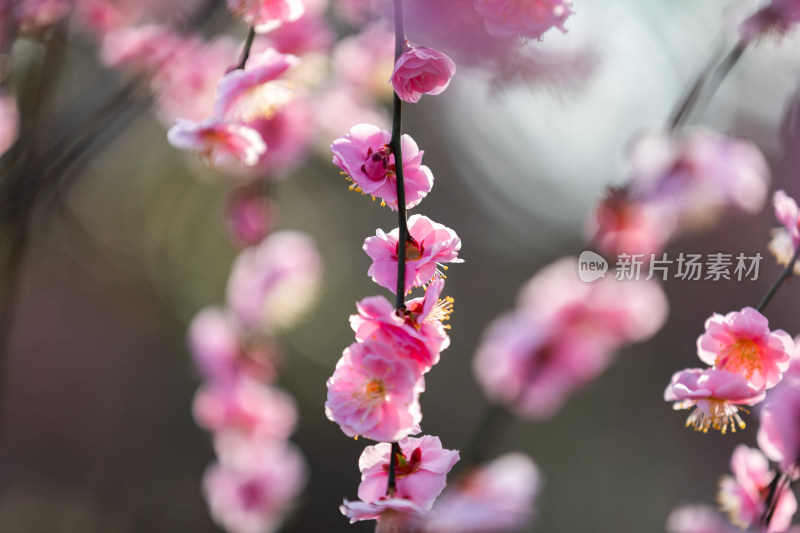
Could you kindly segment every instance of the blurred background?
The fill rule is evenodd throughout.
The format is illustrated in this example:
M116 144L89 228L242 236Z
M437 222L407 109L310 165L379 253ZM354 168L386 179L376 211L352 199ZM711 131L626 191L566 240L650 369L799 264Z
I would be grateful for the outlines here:
M200 491L200 480L213 455L210 439L191 419L191 401L199 382L185 346L186 324L202 306L223 302L227 275L236 252L226 239L222 213L229 184L167 144L164 129L142 105L53 198L35 205L18 278L12 280L14 300L3 359L0 424L0 531L4 533L217 532ZM404 130L416 138L435 177L435 187L416 211L454 229L462 239L464 264L450 267L446 292L455 298L450 347L427 377L427 390L422 396L423 432L440 436L445 448L463 448L488 406L469 369L482 331L498 315L514 305L518 288L543 266L584 249L583 234L587 216L606 185L624 181L622 153L630 137L642 127L663 124L672 107L721 40L729 42L740 16L759 3L716 0L576 0L567 35L551 32L533 46L563 54L591 54L591 68L568 83L517 79L499 85L485 72L464 67L444 94L405 108ZM756 217L726 217L715 227L671 243L667 253L760 253L765 256L758 281L666 281L671 311L667 324L650 342L627 348L601 378L571 398L557 418L539 423L519 421L494 441L492 454L521 449L534 457L545 479L532 532L613 531L617 533L663 531L667 514L680 504L714 502L718 477L727 473L731 449L740 442L755 445L755 423L736 435L700 434L683 428L685 418L662 399L672 372L696 364L695 342L708 316L756 304L781 270L765 250L770 228L778 224L769 205ZM311 464L309 486L283 532L368 532L374 523L349 524L337 509L343 498L355 499L359 478L357 461L366 443L349 439L324 416L325 382L353 335L347 320L359 298L384 293L365 275L371 261L360 249L366 236L395 227L394 213L350 191L327 155L319 154L270 190L279 208L279 228L305 230L315 238L326 265L324 286L316 308L280 339L287 359L280 384L296 396L302 421L294 438ZM800 36L797 31L782 39L767 39L748 51L709 107L692 120L753 141L764 151L773 172L773 189L783 189L796 198L800 190ZM121 78L100 66L89 44L65 46L60 59L69 65L54 82L53 109L90 87L105 95ZM785 285L766 310L772 327L799 334L797 281ZM12 50L17 66L42 54L37 41L21 40Z

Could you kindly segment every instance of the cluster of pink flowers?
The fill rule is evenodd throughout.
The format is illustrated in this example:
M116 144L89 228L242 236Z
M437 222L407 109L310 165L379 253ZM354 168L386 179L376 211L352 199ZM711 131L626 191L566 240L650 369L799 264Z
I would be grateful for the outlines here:
M789 484L800 478L800 349L800 343L795 342L789 365L780 383L766 392L766 399L759 413L758 450L742 444L735 447L730 464L732 476L722 476L717 496L720 510L727 514L731 523L743 529L753 528L764 533L799 532L800 526L791 526L792 517L797 512L797 500ZM706 506L676 510L670 517L668 524L668 533L731 533L741 530L731 526L718 514ZM717 389L733 389L737 385L721 385ZM771 468L769 460L776 462L777 468ZM726 391L718 396L727 396ZM715 399L705 401L711 404Z
M446 263L463 261L457 255L462 243L454 231L419 214L405 220L405 210L415 206L432 190L433 176L429 168L421 164L422 152L409 135L398 136L403 161L396 160L392 143L392 133L372 124L357 124L345 136L331 142L333 161L353 183L350 189L382 199L381 203L401 213L400 223L406 225L408 234L403 243L399 243L400 227L388 233L378 230L377 235L366 239L364 249L373 261L368 273L376 283L394 292L398 289L398 274L404 269L405 283L396 305L382 296L367 297L356 304L358 313L349 318L357 341L346 348L327 384L328 393L324 413L350 437L362 436L382 443L365 449L359 461L362 478L357 501L345 501L340 510L352 521L375 519L384 530L403 530L427 515L446 484L446 475L460 458L457 451L443 449L439 438L431 436L409 437L420 433L422 414L418 398L425 389L424 375L439 361L440 354L450 343L444 323L452 311L453 298L440 299L444 286L444 277L439 270ZM446 88L455 70L455 64L444 54L428 48L407 46L407 50L396 60L391 78L395 93L402 101L417 102L423 94L439 94ZM406 301L404 296L415 287L425 287L424 296ZM403 206L398 203L400 185L406 200Z
M230 533L263 533L277 530L305 483L306 469L302 455L288 439L297 424L297 409L291 396L274 385L280 366L280 351L272 333L287 327L312 303L320 281L321 262L310 238L299 232L281 231L269 235L257 246L243 250L234 264L229 281L226 308L210 307L202 310L195 316L189 329L188 341L196 366L204 380L194 399L193 410L197 424L212 433L218 460L208 468L203 482L204 492L215 520Z
M473 361L474 373L489 400L508 406L516 414L534 420L549 418L558 412L569 395L600 375L612 361L615 351L625 344L645 340L659 330L667 317L667 301L660 286L654 281L622 282L609 276L588 284L578 278L578 261L574 258L565 258L543 269L521 289L517 308L495 320L484 334Z
M646 256L662 251L669 240L687 230L709 225L725 210L755 214L762 208L767 196L770 174L766 161L756 146L744 140L725 136L709 130L697 129L675 134L654 130L642 133L630 144L627 155L629 180L625 186L612 188L596 208L587 225L587 237L597 249L610 256L626 253L640 253Z
M729 429L735 433L737 427L744 428L745 424L739 413L743 406L752 406L764 400L767 390L778 385L789 366L795 343L788 334L781 330L770 331L767 318L754 308L747 307L739 311L735 311L724 315L714 314L705 323L705 333L697 339L697 356L711 367L685 369L674 374L664 394L665 401L674 402L674 409L693 409L685 424L699 431L707 432L710 427L724 433Z

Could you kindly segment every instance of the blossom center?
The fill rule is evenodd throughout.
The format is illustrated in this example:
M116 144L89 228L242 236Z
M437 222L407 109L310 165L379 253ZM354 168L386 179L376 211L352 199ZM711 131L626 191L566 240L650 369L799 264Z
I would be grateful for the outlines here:
M755 371L761 372L762 368L762 362L759 348L755 341L748 339L739 339L734 343L729 345L722 349L717 359L716 366L720 369L740 374L750 379Z
M414 261L420 259L422 256L424 251L424 247L416 241L413 237L409 236L406 241L405 247L406 253L406 261Z
M367 178L373 181L379 181L383 180L390 174L394 174L396 170L391 151L388 145L384 145L381 149L374 151L368 147L367 156L364 163L361 167L362 172L366 175Z
M736 427L743 429L746 427L744 422L738 413L739 408L727 400L711 397L707 399L697 401L695 410L689 416L686 422L686 426L691 427L695 430L707 433L709 428L717 429L724 435L729 427L732 432L736 432Z
M420 469L422 460L421 459L422 453L421 448L417 447L411 454L407 460L403 453L398 453L396 457L395 476L397 479L405 477L414 473ZM388 473L390 468L388 464L384 464L383 467L384 472Z
M375 379L370 379L366 384L364 388L364 392L368 399L372 401L379 401L383 399L386 393L386 389L384 384L381 380Z

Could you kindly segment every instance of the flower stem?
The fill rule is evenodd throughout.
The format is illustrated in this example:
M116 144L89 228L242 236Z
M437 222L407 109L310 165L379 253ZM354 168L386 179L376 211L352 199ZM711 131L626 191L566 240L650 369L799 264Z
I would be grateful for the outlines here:
M409 239L407 220L401 139L402 103L396 91L393 97L393 107L392 130L389 146L394 156L396 174L398 218L398 269L396 299L396 309L405 309L405 278L406 244ZM402 0L394 0L395 29L395 62L402 55L406 41L404 25Z
M722 82L732 70L744 53L750 41L742 37L722 60L717 64L721 51L714 53L695 81L691 88L673 112L669 121L668 130L673 131L684 124L694 109L699 105L701 98L704 94L706 103L720 86Z
M244 69L247 61L250 55L251 48L256 34L254 25L249 29L239 63L237 65L233 70L237 70Z
M398 442L393 442L391 445L390 460L388 478L387 496L394 497L396 490L396 470L398 458L398 454L402 453L400 448Z
M798 247L788 264L770 288L766 295L759 304L757 308L758 312L762 312L785 281L788 281L792 277L794 266L800 255L800 245Z

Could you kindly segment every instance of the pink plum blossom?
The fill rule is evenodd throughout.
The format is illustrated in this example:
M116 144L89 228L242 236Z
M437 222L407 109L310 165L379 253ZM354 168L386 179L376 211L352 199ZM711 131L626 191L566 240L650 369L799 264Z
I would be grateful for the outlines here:
M798 23L800 23L800 3L796 0L772 0L772 2L758 11L743 22L740 28L742 36L747 40L752 40L771 32L779 34L783 34L789 31Z
M115 68L123 68L138 74L145 74L152 75L165 64L181 45L183 40L173 29L164 25L149 24L138 26L123 26L112 30L105 34L102 40L100 55L102 62L107 66Z
M740 406L750 406L761 402L765 396L765 391L755 387L742 375L723 370L693 368L680 371L674 374L664 394L665 401L672 402L674 410L695 408L688 418L685 424L705 433L711 428L726 433L728 428L735 433L737 425L741 430L746 426L739 414Z
M534 512L534 504L542 483L539 470L535 464L527 455L517 452L507 453L469 473L467 477L456 485L448 488L437 501L431 514L424 521L424 532L429 533L496 533L518 531L532 520Z
M217 116L231 120L248 121L271 118L292 99L292 92L289 81L281 77L293 66L297 65L299 61L298 57L280 53L273 49L268 49L259 54L251 56L244 69L231 70L219 81L214 111Z
M564 23L571 13L572 0L474 0L473 5L483 18L487 32L497 38L509 38L517 36L534 39L540 39L545 32L554 26L565 33Z
M403 533L413 526L423 517L427 514L427 510L413 501L407 499L391 497L384 497L375 502L349 501L345 499L339 510L349 519L351 524L362 520L378 520L378 525L375 533Z
M670 237L672 229L672 221L662 215L662 211L656 205L633 198L628 188L612 188L598 204L588 221L586 229L586 237L599 251L607 256L617 256L623 253L632 254L642 254L646 257L662 251Z
M338 424L346 435L352 437L362 436L377 441L395 441L419 432L422 415L419 403L419 395L424 389L424 379L416 363L405 358L399 358L393 348L381 343L368 341L363 343L354 343L344 350L333 374L327 382L328 391L325 412L327 417Z
M299 19L305 12L305 6L302 0L227 0L228 7L232 13L249 24L255 26L256 31L260 33L268 32L278 27L285 22L290 22Z
M741 533L741 530L732 526L713 508L707 505L694 505L680 507L671 512L667 519L666 528L666 533Z
M267 48L273 48L282 53L297 56L305 56L309 54L323 54L328 55L332 46L334 36L330 22L321 15L306 11L305 15L294 21L284 23L278 28L268 33L258 36L254 42L252 52L262 51L262 47Z
M16 141L19 129L19 115L16 100L10 95L4 92L0 91L0 156L6 152Z
M394 67L394 47L393 30L385 24L379 22L367 25L360 33L346 37L338 42L333 52L333 71L336 78L355 89L360 93L379 100L391 101L392 95L392 86L390 80Z
M395 91L401 100L412 103L418 102L423 94L437 95L443 92L449 84L452 77L455 73L456 65L448 56L434 49L425 47L412 47L407 50L397 59L391 79Z
M645 341L654 335L663 325L668 314L668 302L660 285L653 280L623 281L610 276L586 284L578 276L579 261L573 256L559 260L543 268L520 289L518 299L520 309L539 317L555 317L574 330L593 337L599 342L601 338L606 337L605 343L614 349L625 343Z
M440 352L449 346L450 341L442 322L449 319L453 301L450 296L440 301L439 297L444 286L444 279L437 275L426 290L425 297L407 301L405 309L398 310L383 296L367 297L357 303L358 314L350 316L350 324L356 334L356 339L360 342L372 340L396 346L399 355L412 357L421 367L422 371L426 372L438 362Z
M195 363L204 378L218 384L229 384L246 375L265 382L271 381L276 374L277 351L271 344L259 336L246 334L240 323L229 313L218 307L209 307L202 310L193 318L188 330L188 344Z
M74 0L24 0L20 1L12 2L15 18L22 32L29 33L34 33L44 29L58 22L69 14L73 8Z
M706 321L704 334L699 337L697 343L698 355L702 361L719 369L737 373L745 377L757 388L772 388L780 381L783 373L788 369L794 348L793 339L785 332L781 330L770 331L767 318L755 309L747 307L740 312L731 312L724 316L715 313Z
M227 229L229 235L233 241L241 246L254 246L267 237L275 223L277 206L271 199L256 193L249 187L244 187L232 191L227 197L225 215Z
M223 170L255 165L258 161L259 156L268 150L266 145L258 132L246 126L236 123L210 117L198 123L180 119L168 132L167 137L170 144L177 148L196 152L210 167Z
M215 522L230 533L272 533L279 530L285 515L304 487L307 476L305 463L301 454L291 443L280 441L269 442L240 440L226 443L220 451L220 462L210 465L203 478L203 491Z
M333 163L339 167L353 183L351 189L380 198L393 209L397 211L397 188L395 158L389 146L391 132L369 124L357 124L345 136L333 141L330 147L333 157ZM401 138L401 144L406 200L406 207L410 208L417 205L430 191L433 184L433 176L429 168L421 163L423 153L411 137L404 134Z
M446 475L460 458L458 451L443 449L439 437L425 435L419 438L408 437L398 442L401 452L397 457L395 473L396 487L395 497L409 500L426 510L430 510L434 502L446 485ZM366 447L359 459L359 468L362 474L358 492L359 497L363 502L376 503L387 495L391 444L381 443L376 445Z
M767 510L765 498L770 491L769 487L776 474L770 470L767 458L758 450L742 445L736 446L731 459L731 470L735 476L724 476L720 481L718 500L722 510L728 513L732 523L744 529L758 525ZM794 494L786 484L779 487L780 492L775 499L775 505L768 528L761 530L765 533L783 532L790 526L792 517L798 507Z
M256 246L243 250L234 261L227 287L227 302L233 314L247 326L257 326L271 330L288 328L306 312L317 298L323 271L322 261L311 237L302 232L285 230L273 233Z
M211 432L232 432L259 439L281 440L287 438L294 430L297 420L297 411L291 396L277 388L262 384L250 378L245 377L231 383L211 383L203 385L196 393L193 405L194 416L198 425Z
M677 136L670 132L659 130L646 131L638 135L629 146L627 154L632 191L635 198L652 204L660 210L666 224L671 225L677 230L705 225L716 218L724 208L754 214L760 211L766 199L770 177L769 168L764 157L755 145L745 140L726 136L710 130L694 129Z
M783 190L778 190L773 197L773 203L776 217L783 227L772 230L772 238L767 247L781 266L788 266L800 242L800 211L794 199L788 196ZM800 260L794 264L794 272L800 276Z
M421 287L428 283L437 271L437 265L444 263L460 263L464 260L457 257L462 243L454 231L441 224L437 223L422 215L413 215L408 220L409 237L405 244L406 251L405 272L405 292L414 287ZM387 234L378 229L375 237L370 237L365 240L363 249L373 261L367 273L378 284L396 293L397 288L398 239L399 230L395 229Z
M785 375L784 380L769 393L760 413L760 425L758 433L758 445L768 458L778 463L782 471L788 473L795 479L800 477L800 359L795 355L792 365ZM800 341L795 345L800 346Z
M612 360L612 352L604 337L598 337L572 332L568 326L555 317L546 319L535 317L523 310L515 310L494 320L483 334L473 361L473 372L484 393L490 401L507 405L518 415L535 420L547 419L556 414L570 394L598 376Z

